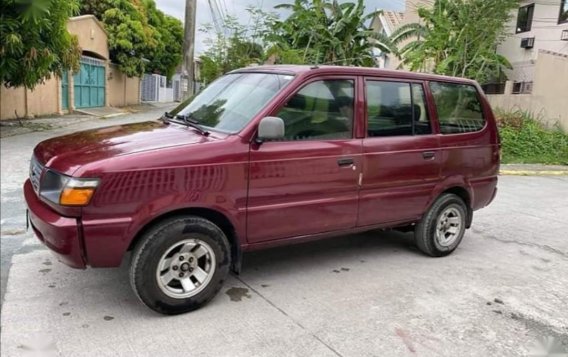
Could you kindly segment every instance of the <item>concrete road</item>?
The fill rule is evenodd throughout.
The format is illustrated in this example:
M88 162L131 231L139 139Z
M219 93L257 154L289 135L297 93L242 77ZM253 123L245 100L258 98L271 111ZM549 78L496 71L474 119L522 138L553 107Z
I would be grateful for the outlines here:
M78 118L78 123L74 125L67 125L63 124L70 121L68 116L60 118L42 119L44 125L51 121L66 126L53 130L43 131L8 137L0 138L1 178L1 208L0 219L1 233L0 237L1 253L1 271L0 298L3 303L8 274L12 257L22 246L25 237L25 205L21 188L29 172L29 163L33 148L40 142L49 138L81 130L140 121L153 120L159 117L164 111L172 109L176 104L163 103L159 105L154 109L135 114L124 115L110 119L99 119L92 117L90 121L85 121L85 117ZM3 128L1 130L14 131L13 128Z
M29 233L2 237L2 249L17 236L24 244L13 257L2 312L2 356L52 355L71 356L526 356L541 338L552 338L565 350L568 346L568 177L525 177L505 176L500 179L498 198L490 207L476 213L473 226L456 252L449 257L436 259L423 256L413 247L410 234L376 231L307 244L270 250L246 255L242 275L230 277L218 296L204 308L190 314L168 317L155 314L137 301L129 286L127 264L118 269L74 270L59 263ZM32 138L14 137L9 145L2 141L2 230L19 229L23 221L20 185L26 174L31 147L43 137L35 133ZM5 168L13 172L5 175Z

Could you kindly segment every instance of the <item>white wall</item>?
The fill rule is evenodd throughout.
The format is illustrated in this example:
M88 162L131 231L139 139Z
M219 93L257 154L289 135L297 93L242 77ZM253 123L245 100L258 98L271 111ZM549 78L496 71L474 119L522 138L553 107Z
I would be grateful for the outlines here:
M498 53L506 57L514 67L512 71L507 71L506 74L509 80L522 82L525 81L533 81L535 73L535 62L538 56L539 50L546 50L554 52L568 54L568 41L560 41L562 30L568 30L568 23L561 24L557 24L560 11L561 0L531 1L524 0L520 2L519 7L534 3L535 5L532 24L531 31L524 32L516 34L515 31L517 23L517 18L518 10L515 10L513 15L506 29L509 35L507 39L498 47ZM525 49L520 47L521 38L535 37L534 49Z
M158 96L158 101L161 102L172 102L174 101L173 88L160 87L159 89Z

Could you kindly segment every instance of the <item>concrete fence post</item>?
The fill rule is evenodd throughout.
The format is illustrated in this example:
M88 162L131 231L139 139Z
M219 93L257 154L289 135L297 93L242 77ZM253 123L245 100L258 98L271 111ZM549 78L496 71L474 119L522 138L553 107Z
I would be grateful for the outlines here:
M105 61L105 88L104 92L105 98L105 107L109 107L109 101L110 103L109 94L109 84L110 64L110 60L106 60L108 61Z
M513 88L513 81L508 80L508 81L505 82L505 85L504 94L512 94Z
M71 70L67 72L68 80L68 112L71 113L75 110L74 99L74 77Z

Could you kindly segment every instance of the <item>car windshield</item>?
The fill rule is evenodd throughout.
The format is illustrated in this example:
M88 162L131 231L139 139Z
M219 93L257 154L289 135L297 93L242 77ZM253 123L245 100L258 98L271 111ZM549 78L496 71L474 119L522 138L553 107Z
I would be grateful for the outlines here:
M170 116L183 116L204 127L230 133L235 133L239 131L287 84L292 80L293 76L273 73L232 73L224 76L213 82L188 102L182 104L170 112Z

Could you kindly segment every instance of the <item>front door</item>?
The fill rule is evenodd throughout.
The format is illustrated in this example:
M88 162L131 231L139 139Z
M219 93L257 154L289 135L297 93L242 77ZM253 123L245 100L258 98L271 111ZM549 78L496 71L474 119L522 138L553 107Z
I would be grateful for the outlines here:
M268 141L259 145L254 142L251 147L250 162L249 195L247 217L247 233L249 244L282 238L293 237L351 228L357 224L358 178L361 168L361 139L354 139L354 110L355 78L314 79L289 97L285 105L272 114L283 119L285 123L285 139L277 141Z
M441 159L438 136L433 133L433 127L430 120L431 114L426 103L424 88L421 82L409 83L411 82L367 79L365 85L367 107L366 112L367 137L363 140L364 155L358 226L364 226L413 220L419 218L425 210L434 188L440 179L440 165Z
M74 74L74 104L76 108L101 107L105 105L105 85L106 81L105 72L105 63L102 61L94 58L83 56L80 65L80 70Z

